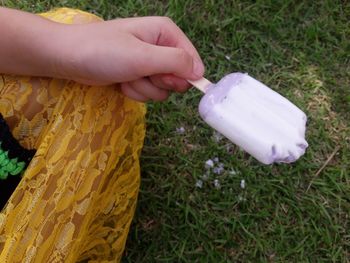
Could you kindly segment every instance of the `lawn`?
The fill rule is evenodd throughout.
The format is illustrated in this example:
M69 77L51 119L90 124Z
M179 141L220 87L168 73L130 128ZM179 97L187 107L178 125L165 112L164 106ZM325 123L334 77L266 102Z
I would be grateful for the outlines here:
M292 165L281 165L263 166L209 128L199 117L197 107L202 94L194 88L185 94L173 94L167 102L148 104L147 124L148 128L142 158L142 182L137 211L131 229L123 262L350 262L350 2L331 0L308 1L272 0L249 1L245 0L172 0L168 1L144 0L72 0L58 1L44 0L4 1L5 5L35 12L47 10L56 6L75 7L95 13L107 19L118 17L153 15L163 15L171 17L194 42L206 64L206 77L215 82L228 73L238 71L247 72L288 98L308 114L307 139L310 145L305 156ZM205 162L210 159L215 160L215 169L206 169Z

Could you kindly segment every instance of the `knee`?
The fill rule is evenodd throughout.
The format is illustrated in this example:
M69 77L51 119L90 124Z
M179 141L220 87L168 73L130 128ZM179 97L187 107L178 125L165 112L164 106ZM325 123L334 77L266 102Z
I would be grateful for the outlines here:
M83 11L77 9L65 8L58 8L45 13L39 14L42 16L53 21L61 23L70 24L85 24L95 22L103 21L104 20L96 15Z
M94 22L98 22L103 21L103 19L93 14L79 10L75 10L77 9L73 10L72 24L85 24Z

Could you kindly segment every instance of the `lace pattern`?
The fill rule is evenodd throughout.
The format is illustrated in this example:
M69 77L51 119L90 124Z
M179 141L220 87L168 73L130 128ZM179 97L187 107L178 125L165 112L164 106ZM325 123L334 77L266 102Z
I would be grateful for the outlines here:
M145 130L144 123L145 108L144 104L133 101L122 95L117 87L102 87L86 86L70 81L54 79L0 75L0 111L9 125L14 137L27 149L38 149L26 170L21 181L5 207L0 214L0 262L116 262L120 261L135 208L140 181L139 157L143 142ZM45 17L63 23L85 23L99 19L95 16L81 11L64 8L41 14Z

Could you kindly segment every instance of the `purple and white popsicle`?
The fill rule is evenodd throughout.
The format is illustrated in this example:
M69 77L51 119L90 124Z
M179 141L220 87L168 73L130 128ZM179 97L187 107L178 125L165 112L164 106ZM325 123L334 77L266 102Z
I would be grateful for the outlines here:
M258 160L264 164L281 163L290 163L295 161L304 154L308 144L305 139L305 134L307 117L301 110L288 100L262 83L244 73L232 73L221 79L217 84L213 84L204 79L197 81L190 81L193 85L205 92L205 94L201 100L199 106L199 112L204 121L208 124Z

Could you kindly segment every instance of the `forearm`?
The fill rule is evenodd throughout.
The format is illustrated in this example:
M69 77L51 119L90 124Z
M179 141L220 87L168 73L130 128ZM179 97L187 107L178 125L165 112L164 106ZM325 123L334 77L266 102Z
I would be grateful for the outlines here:
M168 96L169 90L184 91L189 88L188 80L196 80L204 75L204 65L196 49L180 28L168 18L162 17L148 17L117 19L103 22L95 22L92 18L93 22L70 24L57 23L32 14L0 7L0 73L7 73L20 75L41 76L68 79L89 85L107 85L119 83L122 92L131 98L141 101L147 101L148 99L163 100Z
M28 13L0 7L0 73L25 75L40 76L46 76L55 77L57 70L55 69L56 65L55 52L58 40L54 33L60 30L61 25L38 16Z

